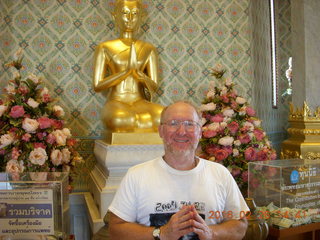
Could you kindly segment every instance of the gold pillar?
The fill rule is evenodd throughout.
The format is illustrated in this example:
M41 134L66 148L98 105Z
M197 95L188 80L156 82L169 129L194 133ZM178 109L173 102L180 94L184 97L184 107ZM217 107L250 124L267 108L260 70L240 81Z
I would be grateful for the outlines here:
M315 159L320 158L320 107L318 107L313 113L310 109L307 103L305 101L303 107L300 109L294 107L292 103L290 105L290 111L289 120L290 126L287 130L290 137L282 143L281 156L282 159L296 158L311 159Z

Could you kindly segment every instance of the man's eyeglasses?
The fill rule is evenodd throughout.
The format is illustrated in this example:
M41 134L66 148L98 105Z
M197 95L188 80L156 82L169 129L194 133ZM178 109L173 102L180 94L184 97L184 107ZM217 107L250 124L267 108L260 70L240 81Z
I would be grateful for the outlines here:
M165 123L160 123L163 125L167 125L170 129L177 130L179 129L182 124L187 132L188 131L191 132L195 130L198 125L200 128L200 124L194 121L190 120L172 120Z

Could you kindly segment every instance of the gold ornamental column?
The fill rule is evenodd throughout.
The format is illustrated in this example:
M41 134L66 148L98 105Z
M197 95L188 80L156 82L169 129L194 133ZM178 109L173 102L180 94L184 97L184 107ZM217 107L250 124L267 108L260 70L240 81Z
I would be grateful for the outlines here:
M290 109L289 121L290 125L288 129L289 137L282 145L281 158L293 158L297 157L313 159L320 158L320 68L320 17L319 13L320 7L320 1L316 0L299 0L297 1L291 1L291 14L292 36L292 55L293 59L292 68L293 73L292 88L292 102Z
M285 140L282 145L281 157L282 159L295 158L302 158L313 159L320 158L320 110L319 106L315 112L311 112L306 102L301 109L294 109L293 103L290 106L290 111L289 120L290 126L287 130L289 135L289 139Z

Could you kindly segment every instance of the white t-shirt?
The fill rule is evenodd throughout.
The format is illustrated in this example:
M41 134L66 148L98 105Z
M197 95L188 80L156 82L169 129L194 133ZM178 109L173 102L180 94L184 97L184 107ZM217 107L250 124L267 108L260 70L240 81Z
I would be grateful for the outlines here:
M227 169L220 164L202 159L194 169L186 171L177 170L171 167L164 161L162 157L158 158L135 166L129 169L126 175L123 179L109 208L110 211L122 219L128 222L134 222L148 226L162 226L184 205L194 204L198 212L209 226L223 221L223 214L234 219L239 219L239 215L243 216L249 210L237 185L233 178Z

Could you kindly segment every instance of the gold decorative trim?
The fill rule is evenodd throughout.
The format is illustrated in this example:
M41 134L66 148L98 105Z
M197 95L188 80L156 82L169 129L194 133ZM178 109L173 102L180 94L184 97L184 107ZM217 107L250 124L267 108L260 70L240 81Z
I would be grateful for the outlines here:
M280 154L280 158L282 159L286 159L301 158L302 160L302 157L298 151L284 150L282 150Z
M320 129L304 129L292 128L288 128L287 130L290 135L295 136L300 135L298 136L314 135L320 135Z
M290 109L289 120L296 120L313 121L320 121L320 107L317 107L317 108L313 113L310 109L306 101L304 101L304 104L302 108L295 108L291 101L290 104Z
M309 152L305 154L304 158L310 160L320 159L320 154L318 151L317 153L313 152Z

